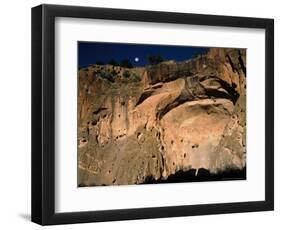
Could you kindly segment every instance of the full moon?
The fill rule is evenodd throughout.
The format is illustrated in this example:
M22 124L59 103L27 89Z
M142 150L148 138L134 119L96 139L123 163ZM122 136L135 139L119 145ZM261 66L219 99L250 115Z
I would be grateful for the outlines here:
M134 62L139 62L139 58L137 57L136 56L134 60L136 61Z

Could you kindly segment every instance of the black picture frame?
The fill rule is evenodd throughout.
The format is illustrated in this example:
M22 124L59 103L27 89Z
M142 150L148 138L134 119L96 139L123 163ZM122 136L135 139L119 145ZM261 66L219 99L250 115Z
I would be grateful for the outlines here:
M101 8L54 5L41 5L32 8L32 207L31 211L33 222L43 225L63 224L106 221L153 218L202 215L273 210L274 206L274 19L238 17L177 13ZM55 17L63 17L133 21L146 22L202 25L265 29L265 90L266 94L265 117L265 144L265 200L233 203L226 203L180 206L148 208L129 209L62 213L55 213L55 85L54 62L55 58L54 35Z

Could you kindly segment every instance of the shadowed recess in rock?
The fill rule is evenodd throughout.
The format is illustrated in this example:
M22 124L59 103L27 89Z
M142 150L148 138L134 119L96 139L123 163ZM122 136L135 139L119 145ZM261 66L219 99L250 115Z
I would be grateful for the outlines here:
M199 170L193 169L191 169L187 171L181 171L183 170L178 171L174 174L170 175L167 179L159 179L157 180L150 176L146 178L143 184L150 184L169 183L190 182L214 181L238 180L245 180L246 178L246 168L241 169L243 170L237 169L229 169L222 172L216 173L212 173L211 174L209 170L202 168L197 169Z

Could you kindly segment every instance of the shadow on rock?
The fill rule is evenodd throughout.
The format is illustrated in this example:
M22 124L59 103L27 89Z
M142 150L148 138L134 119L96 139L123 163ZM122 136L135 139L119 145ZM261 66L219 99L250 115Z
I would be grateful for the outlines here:
M213 181L217 181L238 180L245 180L246 178L246 168L241 169L243 170L235 169L230 169L216 174L210 173L210 171L206 169L202 168L201 167L198 171L198 173L196 169L191 169L187 171L181 171L183 170L178 171L174 174L170 175L167 179L160 179L156 180L152 177L148 177L146 178L144 183L142 184L150 184L169 183L190 182L194 182Z

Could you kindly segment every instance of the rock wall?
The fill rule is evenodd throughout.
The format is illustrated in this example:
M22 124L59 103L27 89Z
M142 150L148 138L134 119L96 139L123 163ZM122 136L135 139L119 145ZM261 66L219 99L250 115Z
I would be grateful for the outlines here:
M206 169L213 173L218 173L231 169L243 169L246 165L246 49L233 49L211 48L208 53L188 61L178 63L171 61L148 67L129 69L107 65L101 66L93 65L79 71L78 114L78 184L82 186L122 184L135 184L144 183L148 177L157 180L164 180L179 171Z

